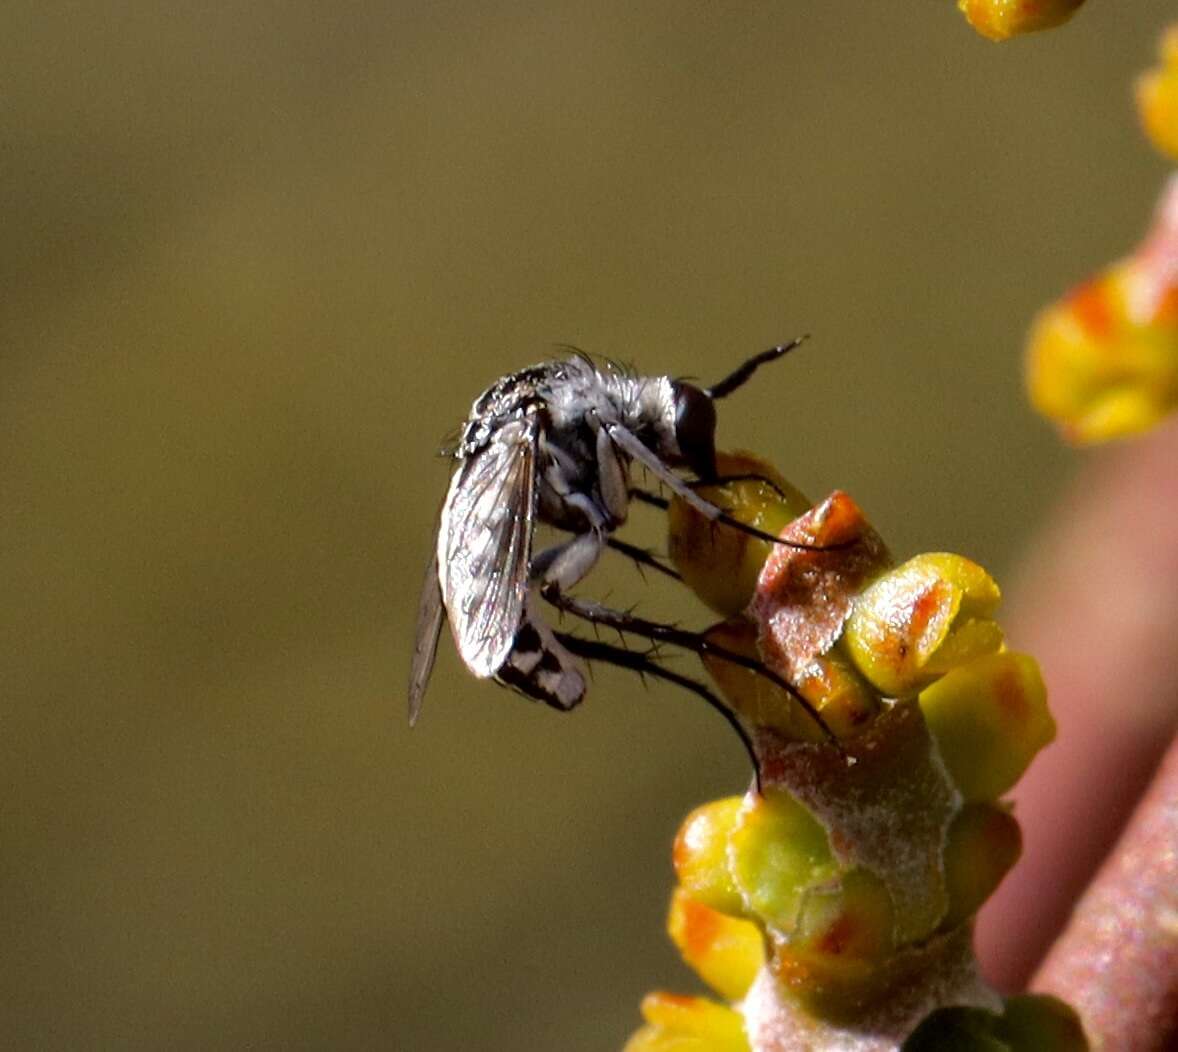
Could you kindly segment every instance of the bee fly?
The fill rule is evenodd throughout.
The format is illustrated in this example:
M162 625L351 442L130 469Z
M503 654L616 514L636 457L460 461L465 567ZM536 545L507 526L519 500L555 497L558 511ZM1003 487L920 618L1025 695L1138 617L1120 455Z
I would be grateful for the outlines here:
M448 619L459 655L474 676L489 678L558 709L569 710L583 700L587 687L582 657L609 661L676 682L703 696L736 725L730 711L704 686L661 666L648 655L554 631L537 610L537 596L578 617L652 639L716 654L762 673L792 693L826 731L821 719L787 682L754 660L712 645L701 634L651 622L565 594L591 570L607 545L673 576L678 575L649 554L611 536L625 522L632 495L665 508L666 500L628 486L628 465L637 463L708 519L776 543L788 543L734 519L702 497L674 469L689 469L700 482L717 482L714 403L744 384L759 366L780 357L802 342L796 340L754 356L713 387L703 388L664 376L639 376L614 365L599 365L582 355L545 362L503 377L475 399L454 453L457 464L441 513L435 548L420 603L409 687L409 722L417 718L433 663L443 620ZM566 541L533 555L533 532L538 521L572 534Z

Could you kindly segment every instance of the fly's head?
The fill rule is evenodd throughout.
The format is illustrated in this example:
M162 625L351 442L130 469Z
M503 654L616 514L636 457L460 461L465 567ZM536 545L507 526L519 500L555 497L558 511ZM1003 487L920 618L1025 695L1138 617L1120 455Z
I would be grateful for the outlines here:
M760 366L779 359L800 345L807 338L803 336L764 351L748 359L715 385L702 389L687 382L667 379L662 381L666 389L665 403L666 429L673 424L673 435L668 436L668 449L661 453L669 463L678 463L691 468L703 481L712 481L717 477L714 438L716 423L715 401L725 397L746 383Z
M664 377L643 379L637 398L631 404L635 411L629 421L630 427L645 445L667 466L686 468L704 481L716 478L716 460L715 441L716 413L713 400L708 392L688 382Z
M682 381L670 381L672 399L674 452L680 462L684 464L701 479L707 481L716 478L716 453L715 446L716 412L713 400L708 393L696 386Z

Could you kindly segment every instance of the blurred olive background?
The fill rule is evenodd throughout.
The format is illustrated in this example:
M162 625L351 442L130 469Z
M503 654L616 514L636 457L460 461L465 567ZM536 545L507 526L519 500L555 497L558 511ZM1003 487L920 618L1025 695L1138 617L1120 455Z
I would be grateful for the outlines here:
M850 489L898 552L956 549L1006 572L1076 462L1023 405L1019 355L1028 319L1039 305L1131 245L1144 228L1164 169L1137 131L1129 91L1174 4L1093 2L1064 30L996 48L970 32L949 3L792 2L767 4L322 3L53 5L8 2L0 15L0 578L3 582L0 1025L8 1048L614 1049L637 1022L640 995L656 985L698 989L662 935L672 833L690 806L744 787L748 765L721 721L691 696L602 669L583 709L564 718L465 675L446 639L421 725L406 729L404 689L417 593L448 471L436 447L485 384L567 342L664 372L715 379L745 355L806 330L813 341L723 407L720 442L765 451L810 495ZM628 604L656 590L613 558L585 589ZM707 613L661 591L647 607L706 624ZM658 543L658 517L636 510L633 536Z

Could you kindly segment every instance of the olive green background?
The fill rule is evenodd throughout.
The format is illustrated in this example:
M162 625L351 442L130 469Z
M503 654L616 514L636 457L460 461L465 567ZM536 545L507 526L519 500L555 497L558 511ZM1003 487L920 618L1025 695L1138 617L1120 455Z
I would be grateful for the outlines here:
M717 717L690 696L602 669L582 710L563 718L464 674L447 639L419 728L406 728L404 686L418 588L447 474L436 446L487 382L568 342L658 371L714 379L747 354L806 330L812 342L722 407L720 444L761 450L814 497L840 485L854 494L899 554L949 548L1005 572L1077 462L1023 405L1020 348L1033 310L1137 240L1166 169L1138 133L1129 91L1174 4L1094 0L1067 29L996 48L970 32L947 1L729 4L322 3L53 5L9 1L0 14L0 681L0 1026L7 1048L561 1050L617 1049L650 987L698 988L662 935L672 833L690 806L743 788L748 764ZM627 605L657 591L612 557L584 589ZM704 624L707 612L663 589L644 608ZM636 509L633 536L658 543L657 515Z

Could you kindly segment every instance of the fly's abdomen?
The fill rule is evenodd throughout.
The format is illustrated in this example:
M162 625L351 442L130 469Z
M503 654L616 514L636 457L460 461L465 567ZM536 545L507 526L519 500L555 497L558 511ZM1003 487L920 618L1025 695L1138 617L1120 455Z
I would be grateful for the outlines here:
M587 687L583 666L556 638L550 628L532 614L529 603L529 608L517 633L509 656L494 678L529 697L561 710L567 710L577 705L584 697Z

